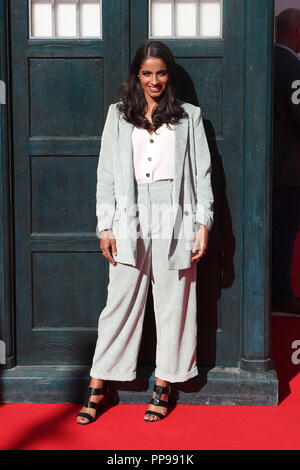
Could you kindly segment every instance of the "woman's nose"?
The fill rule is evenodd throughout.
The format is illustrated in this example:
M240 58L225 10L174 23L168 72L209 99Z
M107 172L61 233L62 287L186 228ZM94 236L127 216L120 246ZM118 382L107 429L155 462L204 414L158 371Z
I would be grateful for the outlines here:
M158 78L155 76L153 78L152 76L151 84L154 85L158 84L159 82Z

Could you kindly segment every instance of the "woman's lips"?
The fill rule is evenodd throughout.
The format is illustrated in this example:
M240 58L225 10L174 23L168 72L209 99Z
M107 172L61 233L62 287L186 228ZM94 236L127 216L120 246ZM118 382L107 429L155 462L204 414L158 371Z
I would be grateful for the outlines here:
M153 92L157 92L161 90L161 87L156 88L154 87L149 87L149 89Z

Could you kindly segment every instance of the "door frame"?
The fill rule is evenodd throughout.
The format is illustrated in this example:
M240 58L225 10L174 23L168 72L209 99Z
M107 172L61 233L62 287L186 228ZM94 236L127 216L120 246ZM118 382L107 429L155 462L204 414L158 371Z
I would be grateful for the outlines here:
M6 100L5 104L0 104L0 247L2 248L0 252L0 340L4 342L5 346L5 361L1 357L0 364L0 375L2 370L10 369L16 365L15 358L14 315L14 301L15 297L14 288L14 265L13 218L12 181L12 151L11 144L12 140L11 107L11 91L10 72L11 68L9 52L8 23L8 10L7 8L8 0L0 0L0 79L4 82L6 90Z

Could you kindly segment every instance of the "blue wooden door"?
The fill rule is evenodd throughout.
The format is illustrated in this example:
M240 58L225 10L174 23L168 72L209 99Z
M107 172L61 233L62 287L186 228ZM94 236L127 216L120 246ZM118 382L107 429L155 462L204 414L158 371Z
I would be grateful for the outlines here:
M123 78L126 41L122 26L122 3L118 0L102 0L102 38L30 38L29 3L22 0L12 0L10 4L12 49L12 84L14 151L13 166L14 170L16 306L17 365L58 364L89 364L95 343L98 316L105 303L108 267L99 250L99 241L95 234L96 221L95 208L96 169L100 144L100 138L108 106L118 98L118 89Z

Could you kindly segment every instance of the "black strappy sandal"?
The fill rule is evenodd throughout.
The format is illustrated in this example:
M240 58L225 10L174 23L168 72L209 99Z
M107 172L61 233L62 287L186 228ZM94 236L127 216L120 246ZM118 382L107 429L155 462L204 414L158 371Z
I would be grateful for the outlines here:
M88 419L88 421L86 422L81 422L77 420L77 424L84 425L89 424L95 421L98 417L100 413L99 412L99 408L103 406L103 402L105 401L105 397L98 403L91 401L90 398L93 395L103 395L107 397L108 398L109 389L108 384L106 381L103 386L104 387L98 388L94 388L89 386L89 389L88 396L85 402L82 406L88 408L97 409L96 414L94 418L88 413L84 412L80 412L77 414L77 418L82 417Z
M153 389L156 393L154 398L151 399L150 404L152 404L156 406L159 406L168 407L170 403L169 401L161 400L160 398L162 394L168 394L168 396L171 392L171 384L166 387L160 386L155 383L154 385L154 389ZM155 411L147 410L144 415L144 417L147 415L154 415L158 417L158 419L156 420L146 420L144 419L145 422L155 422L160 420L164 418L168 415L168 411L165 416L161 413Z

